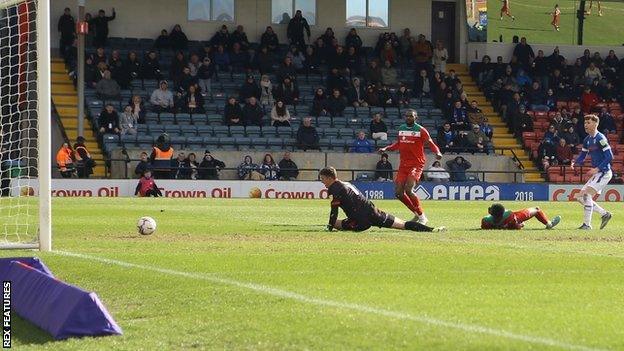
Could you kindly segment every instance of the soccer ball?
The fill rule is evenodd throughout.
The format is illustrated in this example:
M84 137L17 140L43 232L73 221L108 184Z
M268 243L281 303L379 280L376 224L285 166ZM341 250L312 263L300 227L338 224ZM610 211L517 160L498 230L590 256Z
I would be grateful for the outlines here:
M139 234L145 235L149 235L155 232L157 226L156 222L153 218L149 217L142 217L138 220L137 227Z

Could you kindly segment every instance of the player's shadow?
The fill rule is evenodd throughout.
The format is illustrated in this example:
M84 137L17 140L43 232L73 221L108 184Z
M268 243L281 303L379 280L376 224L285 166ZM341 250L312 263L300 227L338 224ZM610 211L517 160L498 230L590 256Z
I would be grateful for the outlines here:
M56 341L51 337L51 335L20 317L13 311L11 323L12 339L13 342L17 341L21 345L41 345Z
M322 232L325 226L317 225L313 225L291 224L272 224L272 227L275 227L276 230L287 232L316 232L314 233Z
M515 30L530 31L536 31L549 32L553 32L553 30L551 29L547 29L529 28L522 28L512 27L502 26L498 28L505 29Z

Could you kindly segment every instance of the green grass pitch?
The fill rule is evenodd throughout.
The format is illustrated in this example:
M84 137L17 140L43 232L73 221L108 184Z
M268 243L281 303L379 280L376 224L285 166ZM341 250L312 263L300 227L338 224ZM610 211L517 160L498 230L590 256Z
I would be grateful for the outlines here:
M576 11L579 6L579 0L554 0L550 1L536 0L510 0L511 7L511 13L515 16L516 20L506 17L500 20L500 9L502 5L502 1L488 0L488 42L497 41L502 33L503 41L509 43L514 35L525 36L529 43L542 43L575 45L577 41L577 31L578 21L576 17ZM612 45L619 46L624 43L624 38L622 34L622 19L624 15L624 2L614 1L601 1L603 16L598 16L597 4L594 0L591 15L587 16L584 25L584 45ZM560 32L555 31L551 24L552 18L551 13L558 2L562 13L560 19ZM572 65L575 58L568 58ZM589 9L589 1L586 1L586 9ZM545 52L547 56L553 52ZM604 51L603 56L608 54Z
M621 204L604 204L615 216L606 229L583 232L574 229L581 223L582 207L576 203L505 203L510 208L541 205L549 216L562 215L563 221L555 230L547 231L535 220L522 231L474 231L489 204L485 202L426 201L424 205L432 225L447 225L451 230L444 234L427 234L376 228L363 233L323 232L329 211L328 200L91 199L54 199L54 253L3 251L2 255L39 255L60 279L97 293L124 331L124 336L54 341L38 329L20 319L13 321L13 346L20 350L200 350L207 349L256 350L306 349L515 350L624 349L624 232L624 211ZM139 236L134 226L139 216L152 216L158 221L158 230L153 236ZM406 219L410 213L397 201L376 201L380 208Z

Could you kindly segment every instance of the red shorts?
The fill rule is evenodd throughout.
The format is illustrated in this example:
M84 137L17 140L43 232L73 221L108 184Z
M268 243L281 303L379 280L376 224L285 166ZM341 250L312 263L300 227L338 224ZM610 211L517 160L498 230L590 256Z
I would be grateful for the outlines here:
M400 167L397 173L395 180L396 183L402 184L406 182L410 178L415 181L413 182L418 182L420 179L423 171L422 167Z
M531 217L530 211L528 209L524 209L522 210L513 212L514 217L515 216L518 223L522 223L530 219Z

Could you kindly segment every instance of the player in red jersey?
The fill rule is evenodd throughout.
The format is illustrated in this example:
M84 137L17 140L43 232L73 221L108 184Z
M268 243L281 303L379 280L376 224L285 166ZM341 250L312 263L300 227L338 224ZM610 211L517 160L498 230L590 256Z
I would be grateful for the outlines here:
M560 10L558 4L556 4L553 12L551 13L553 17L551 23L557 32L558 31L560 30L559 24L561 11Z
M426 159L424 151L425 144L428 143L432 152L435 153L438 160L442 157L440 150L431 138L427 130L423 127L416 123L417 113L414 109L408 109L405 114L405 124L400 125L398 138L396 142L379 150L382 153L394 150L398 150L400 154L400 164L398 172L395 179L395 196L415 214L414 220L421 224L425 224L429 221L423 212L418 196L413 191L415 184L419 181L425 166Z
M502 204L497 203L488 208L489 215L483 218L481 222L481 229L504 229L513 230L522 229L524 226L524 222L534 217L546 226L546 229L551 229L560 223L561 217L559 216L554 217L550 222L545 214L539 207L529 208L517 211L506 210Z
M511 15L509 3L509 0L502 0L503 4L501 9L500 12L500 19L503 20L503 16L505 15L509 17L514 21L515 21L515 17L512 15Z

